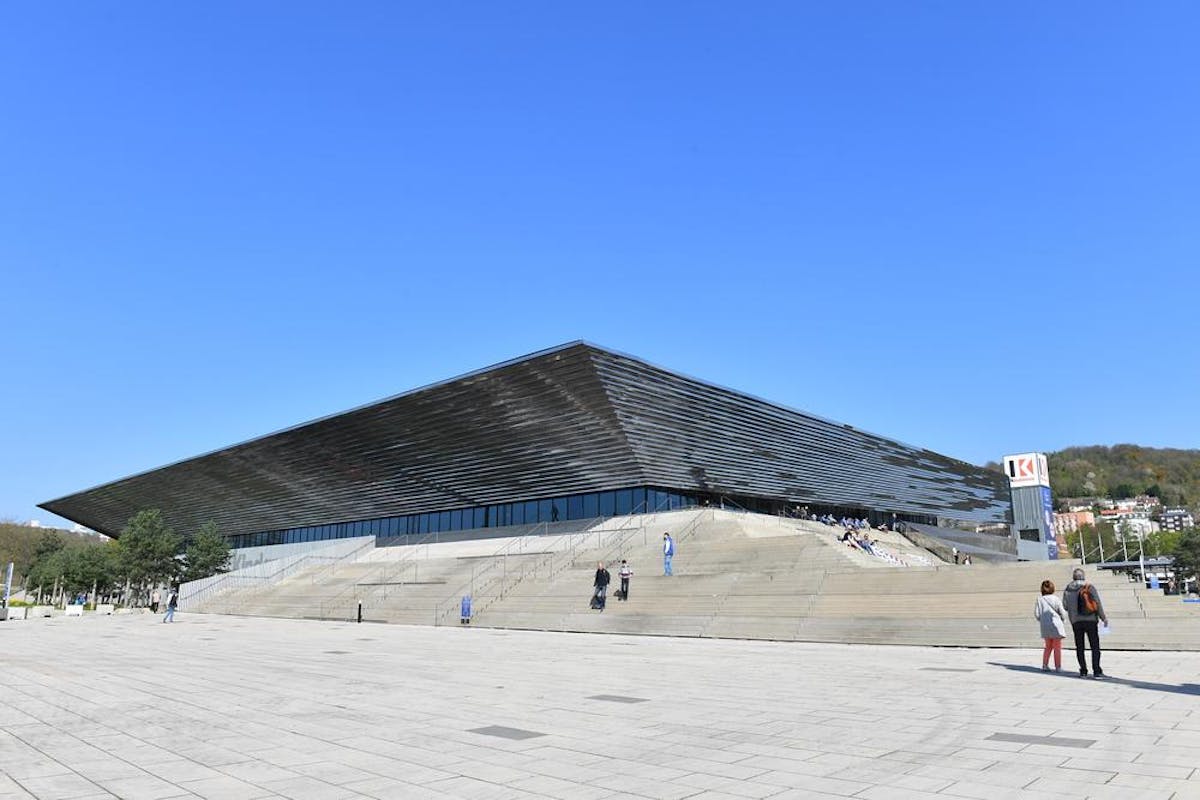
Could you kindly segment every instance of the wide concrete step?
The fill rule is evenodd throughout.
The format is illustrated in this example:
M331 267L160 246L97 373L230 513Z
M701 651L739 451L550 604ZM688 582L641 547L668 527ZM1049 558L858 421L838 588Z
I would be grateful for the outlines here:
M354 619L361 599L365 620L419 625L458 624L457 603L462 594L472 594L476 613L472 625L661 635L970 646L1034 647L1040 643L1032 609L1043 578L1065 587L1074 563L946 565L931 557L929 566L898 567L836 541L834 530L714 512L711 519L681 538L673 577L661 576L661 534L595 534L560 540L561 550L538 549L505 559L490 556L479 543L462 543L455 555L415 558L415 549L392 563L353 563L299 573L274 586L232 590L210 598L207 608L244 614ZM1088 575L1099 589L1116 632L1105 640L1108 648L1175 647L1200 649L1200 610L1106 573ZM589 609L595 565L603 557L613 577L605 612ZM617 601L614 594L619 585L613 554L627 559L635 570L629 602ZM918 549L873 533L898 557L922 555Z

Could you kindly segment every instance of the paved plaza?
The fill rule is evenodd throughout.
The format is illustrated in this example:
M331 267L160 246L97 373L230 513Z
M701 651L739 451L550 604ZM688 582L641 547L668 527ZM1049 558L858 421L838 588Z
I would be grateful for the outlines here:
M1116 800L1200 798L1200 655L1196 653L1108 653L1103 666L1115 679L1103 683L1073 676L1073 652L1062 676L1038 670L1040 651L944 649L730 641L312 622L182 614L172 626L148 615L0 623L0 798L380 798L509 798L723 800L738 798L983 798L1099 798Z

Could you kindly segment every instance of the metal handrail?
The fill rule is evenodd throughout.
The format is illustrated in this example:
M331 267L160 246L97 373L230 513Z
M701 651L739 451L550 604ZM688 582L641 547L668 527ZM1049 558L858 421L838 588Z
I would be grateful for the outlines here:
M417 542L404 546L412 549L403 554L398 560L381 562L379 568L363 578L382 584L400 572L406 566L415 559L420 547L429 544L431 537L435 543L440 535L440 531L430 531ZM325 618L336 608L345 604L347 600L347 595L353 597L359 594L363 580L361 579L351 584L334 596L322 600L320 610L320 617Z
M496 551L486 557L493 559L505 559L517 549L524 550L528 542L536 537L548 534L550 522L545 521L537 524L526 533L513 537L506 537L507 541ZM387 597L387 587L384 587L383 596Z
M545 567L548 577L552 578L562 568L554 569L554 562L563 553L567 553L566 563L571 563L578 550L578 545L594 534L599 537L602 532L589 528L588 530L562 535L570 537L569 546L553 551L532 564L524 564L519 571L514 572L512 581L508 580L507 559L498 557L490 561L483 574L491 573L499 562L502 569L500 579L505 581L499 592L493 593L492 598L473 608L473 615L480 612L505 595L521 582L531 573L536 573ZM465 594L474 598L481 592L491 589L497 578L492 578L482 585L477 584L480 574L473 574L471 580L462 586L445 601L436 605L434 609L434 626L439 625L459 607L460 598ZM646 501L642 502L630 515L623 515L628 519L618 530L623 530L635 517L637 509L644 508Z
M374 547L373 537L349 551L338 555L322 555L319 551L315 553L304 553L280 560L287 562L268 575L240 575L235 572L227 573L218 581L200 590L188 598L188 602L206 601L219 592L231 589L259 589L271 586L309 567L313 562L326 563L328 569L332 569L345 562L358 559L363 552ZM236 605L238 609L244 608L250 598L242 597Z
M479 593L491 589L497 580L504 581L499 593L500 597L521 581L531 570L535 570L558 554L553 552L531 564L522 564L520 570L512 573L515 579L508 581L509 570L506 557L512 554L509 550L513 544L520 542L523 548L529 537L524 536L510 542L503 548L490 556L487 565L482 573L473 573L471 579L460 587L450 598L434 605L434 626L439 625L459 607L460 597L464 594L474 597ZM580 538L590 536L594 531L590 530L560 535L572 537L572 542ZM483 584L478 583L481 577L494 572L498 565L500 569L500 576L493 575ZM545 527L544 535L549 535L548 523L542 523ZM486 608L491 602L486 602L477 609Z
M626 550L630 537L626 536L619 540L615 544L611 543L609 549L596 559L608 563L616 561ZM711 509L701 508L690 523L686 525L676 533L674 540L677 545L685 541L696 529L705 512ZM645 536L646 525L642 525L643 537L643 545L648 543ZM651 513L663 513L660 508Z
M310 576L310 584L314 585L318 582L318 575L323 581L326 574L333 571L347 563L359 561L365 552L372 552L376 547L377 541L377 537L373 537L340 559L334 561L322 569L314 571Z
M610 534L609 546L601 560L608 562L614 559L607 554L615 552L619 554L637 531L641 531L645 543L646 515L669 511L669 499L665 499L651 512L638 512L645 507L645 501L628 515L624 515L625 521L615 530L588 530L572 535L568 546L557 550L536 562L522 565L520 569L509 573L505 568L505 582L498 590L482 595L482 602L473 605L473 615L478 615L505 597L518 585L531 575L543 574L547 580L552 580L559 574L574 565L582 546L586 545L592 535L597 537L597 550L601 547L604 534ZM493 587L495 578L484 585L467 585L435 610L434 624L439 625L458 608L459 598L464 592L475 598ZM677 534L676 541L681 542L694 532L707 509L701 509L692 522ZM618 537L616 542L611 542L612 534Z

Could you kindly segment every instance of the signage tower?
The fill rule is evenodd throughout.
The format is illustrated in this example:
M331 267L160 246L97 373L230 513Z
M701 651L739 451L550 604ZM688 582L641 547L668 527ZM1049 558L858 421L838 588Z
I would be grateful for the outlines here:
M1058 558L1058 547L1053 528L1053 507L1046 455L1040 452L1004 456L1004 470L1009 479L1013 510L1014 525L1017 531L1018 557L1024 560L1053 560Z

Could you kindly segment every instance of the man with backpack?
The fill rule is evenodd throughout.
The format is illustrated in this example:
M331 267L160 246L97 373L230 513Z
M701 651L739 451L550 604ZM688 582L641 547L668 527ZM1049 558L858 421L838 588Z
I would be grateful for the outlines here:
M1085 635L1090 645L1092 674L1093 679L1102 679L1106 677L1100 666L1101 650L1100 652L1098 621L1107 626L1108 622L1098 591L1095 586L1085 581L1084 569L1077 568L1073 571L1072 580L1064 590L1063 601L1072 625L1080 673L1080 677L1088 677L1088 672L1084 651L1084 641Z

